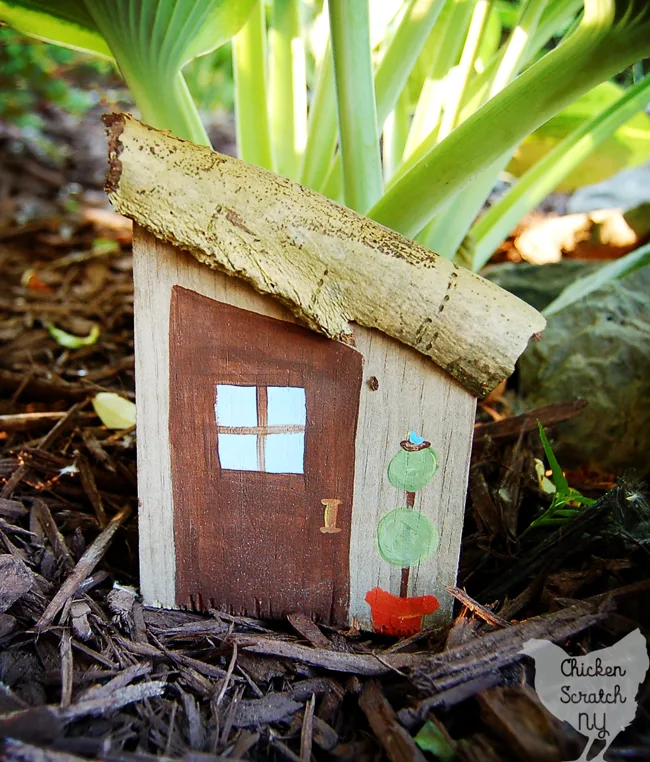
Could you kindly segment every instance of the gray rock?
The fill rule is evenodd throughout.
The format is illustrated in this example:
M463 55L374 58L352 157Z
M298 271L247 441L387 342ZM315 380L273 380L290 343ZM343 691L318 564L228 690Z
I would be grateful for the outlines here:
M591 294L551 317L540 341L532 344L520 359L520 390L527 407L531 409L558 401L576 398L586 399L590 404L576 419L558 426L558 458L563 466L583 465L615 473L635 468L642 477L650 470L650 301L650 266Z
M559 262L542 265L538 265L527 263L506 263L489 266L481 272L482 276L522 299L532 306L541 311L557 297L563 289L575 280L596 270L603 263L569 259L564 259Z
M578 189L569 200L567 206L567 213L590 212L599 209L619 208L626 211L646 202L650 202L650 163L643 166L622 171L600 183Z

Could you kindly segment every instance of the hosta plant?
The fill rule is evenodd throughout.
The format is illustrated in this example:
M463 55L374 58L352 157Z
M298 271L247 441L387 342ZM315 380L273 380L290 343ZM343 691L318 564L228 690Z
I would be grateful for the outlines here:
M628 89L587 114L546 153L544 149L506 195L483 216L479 215L499 178L527 137L601 84L650 54L650 4L643 0L524 0L508 3L491 0L328 0L207 0L0 0L0 19L26 34L115 60L145 121L196 142L209 142L183 77L183 66L232 38L237 136L240 157L307 185L460 263L479 270L520 217L574 173L592 151L616 134L650 102L650 77L640 78ZM650 155L650 147L633 152L637 162ZM642 117L641 131L650 134L647 121Z

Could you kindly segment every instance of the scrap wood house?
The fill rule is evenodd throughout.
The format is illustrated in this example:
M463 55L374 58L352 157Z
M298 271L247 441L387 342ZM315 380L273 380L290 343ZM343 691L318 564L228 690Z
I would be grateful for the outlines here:
M126 114L106 117L109 139L108 195L117 210L135 220L134 254L141 587L145 603L170 607L213 608L271 618L301 611L324 623L358 623L361 627L398 634L415 633L426 616L449 617L452 602L445 588L456 580L476 400L509 374L532 333L543 329L544 319L530 307L490 283L319 194L269 172L149 128Z

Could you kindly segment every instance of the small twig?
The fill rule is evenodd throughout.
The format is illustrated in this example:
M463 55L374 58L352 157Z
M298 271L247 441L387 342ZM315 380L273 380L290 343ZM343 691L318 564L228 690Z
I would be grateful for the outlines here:
M315 703L315 694L312 695L305 707L303 722L301 732L301 752L300 756L301 762L310 762L312 750L313 736L313 727Z
M395 712L383 694L377 681L373 680L366 685L359 699L359 705L366 716L373 731L391 762L426 762L424 755L418 748L410 735L399 722Z
M74 559L70 552L60 531L54 520L48 505L42 500L35 498L32 501L32 516L38 521L46 535L54 553L58 561L62 562L68 571L74 567Z
M132 433L136 430L136 425L134 424L129 427L125 429L118 431L105 439L103 443L105 445L111 445L117 442L125 436Z
M232 697L225 720L221 736L221 742L224 746L228 741L228 739L232 730L233 723L238 706L238 705L245 690L245 686L240 686Z
M164 755L169 757L170 753L173 735L175 728L175 723L177 711L179 706L177 703L173 703L170 717L167 737L165 746Z
M108 518L104 508L100 493L99 493L93 473L87 460L83 454L78 453L76 459L76 464L79 471L82 486L88 498L92 505L101 528L105 528L108 523Z
M0 430L7 431L26 431L43 423L56 422L63 418L67 415L66 411L60 412L48 412L26 413L0 415Z
M72 698L73 680L73 659L70 630L67 627L63 632L60 644L61 676L61 694L60 707L64 709L70 706Z
M446 588L449 593L475 614L489 624L495 627L510 627L511 623L505 619L494 613L484 606L478 603L463 590L453 586L447 586Z
M391 654L379 659L376 654L359 654L312 648L280 640L256 636L239 635L235 634L230 640L236 640L245 651L291 659L333 671L370 676L376 676L406 668L413 668L428 658L422 654Z
M399 670L399 669L393 666L384 658L375 652L373 655L379 662L385 666L391 671L403 677L407 677L407 675Z
M544 425L548 426L571 419L579 415L587 404L586 400L574 400L565 402L556 403L496 422L476 424L474 428L474 442L477 443L488 438L494 439L516 439L522 433L537 430L537 419Z
M235 760L242 759L246 754L260 740L260 733L258 732L243 731L235 743L231 753L231 758Z
M288 620L295 630L301 635L313 646L319 648L331 648L332 644L315 623L308 617L304 614L298 613L287 615Z
M48 434L43 437L38 443L39 449L46 449L52 445L74 417L84 403L80 402L73 405L67 412L53 427ZM24 464L20 464L16 469L12 475L5 484L0 495L3 498L9 498L27 473L29 467Z
M115 691L109 696L91 699L74 704L65 709L58 712L59 717L65 722L70 722L79 718L90 715L99 716L119 709L129 704L162 695L167 685L164 681L150 681L124 687Z
M237 644L236 641L233 645L233 651L229 665L221 687L215 701L215 706L219 706L228 688L237 659Z
M271 742L276 749L286 758L292 762L302 762L301 758L296 754L285 744L280 740L275 737L271 738Z
M111 520L108 525L83 554L72 573L68 576L59 590L46 608L36 625L37 631L41 631L50 625L55 617L75 592L86 577L91 573L106 551L114 535L131 513L131 507L127 506Z

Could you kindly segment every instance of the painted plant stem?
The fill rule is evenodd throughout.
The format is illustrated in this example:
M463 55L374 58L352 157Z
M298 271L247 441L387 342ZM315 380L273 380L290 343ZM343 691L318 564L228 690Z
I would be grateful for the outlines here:
M410 567L404 567L401 571L400 596L402 598L408 598L408 589L410 573ZM413 509L414 508L416 493L411 491L406 491L406 502L407 508Z

